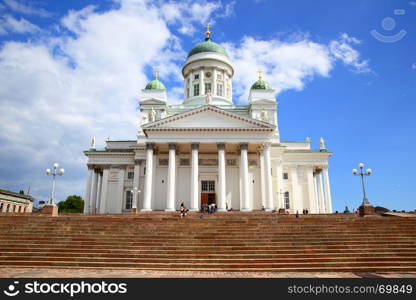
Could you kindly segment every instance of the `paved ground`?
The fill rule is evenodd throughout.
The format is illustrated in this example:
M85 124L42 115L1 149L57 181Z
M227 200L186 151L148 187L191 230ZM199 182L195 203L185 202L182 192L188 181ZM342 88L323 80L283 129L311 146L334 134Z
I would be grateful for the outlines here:
M308 273L286 272L279 273L269 272L206 272L180 271L156 271L134 270L115 270L93 269L37 268L0 268L0 278L22 278L26 277L49 278L137 278L288 278L356 278L368 277L399 278L416 278L416 273L327 273L318 273L312 272Z

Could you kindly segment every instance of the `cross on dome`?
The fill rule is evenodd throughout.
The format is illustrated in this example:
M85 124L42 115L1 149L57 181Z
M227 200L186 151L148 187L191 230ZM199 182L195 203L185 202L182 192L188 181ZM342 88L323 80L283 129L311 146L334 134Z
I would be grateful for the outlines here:
M262 70L260 69L257 70L258 76L258 80L262 80Z
M158 74L160 71L156 69L157 70L153 70L154 75L154 79L157 80L158 78Z
M210 28L211 30L212 25L208 24L206 25L205 26L206 30L205 34L206 36L206 40L210 39L210 35L211 33Z

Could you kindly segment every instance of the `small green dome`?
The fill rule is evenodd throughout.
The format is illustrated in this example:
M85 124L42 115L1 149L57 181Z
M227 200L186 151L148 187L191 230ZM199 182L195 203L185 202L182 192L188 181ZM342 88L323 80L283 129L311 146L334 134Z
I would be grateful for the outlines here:
M145 88L147 90L166 90L166 89L163 83L158 80L159 79L154 79L147 84Z
M262 79L257 80L252 86L251 89L272 89L270 85L265 81Z
M228 55L223 47L207 38L205 41L198 44L193 48L191 50L188 55L188 57L199 53L210 52L215 52L223 55L227 57L228 57Z

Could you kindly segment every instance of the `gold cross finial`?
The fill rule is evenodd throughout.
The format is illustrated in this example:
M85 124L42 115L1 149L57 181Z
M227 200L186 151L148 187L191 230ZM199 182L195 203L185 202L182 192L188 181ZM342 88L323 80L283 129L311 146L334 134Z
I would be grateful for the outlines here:
M205 25L206 30L205 35L206 33L206 39L210 39L210 34L211 34L210 30L212 26L210 24L206 24L208 25Z
M160 71L156 69L157 70L152 71L154 72L154 79L157 80L158 78L158 74Z
M257 70L258 75L258 79L261 80L262 80L262 70L260 69Z

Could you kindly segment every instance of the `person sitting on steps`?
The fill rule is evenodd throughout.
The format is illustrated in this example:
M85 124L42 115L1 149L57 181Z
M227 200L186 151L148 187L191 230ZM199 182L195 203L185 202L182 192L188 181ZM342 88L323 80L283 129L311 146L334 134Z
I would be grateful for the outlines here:
M186 217L188 211L189 211L184 204L185 203L181 203L180 212L180 216L181 218Z

